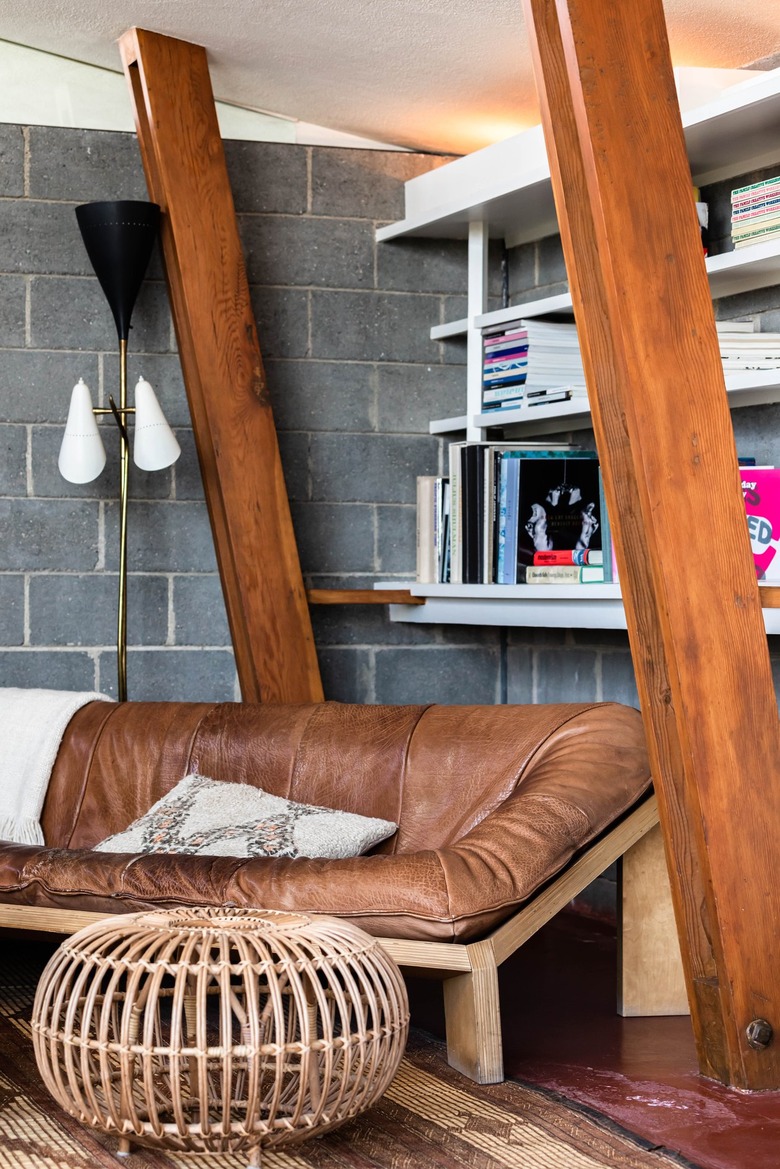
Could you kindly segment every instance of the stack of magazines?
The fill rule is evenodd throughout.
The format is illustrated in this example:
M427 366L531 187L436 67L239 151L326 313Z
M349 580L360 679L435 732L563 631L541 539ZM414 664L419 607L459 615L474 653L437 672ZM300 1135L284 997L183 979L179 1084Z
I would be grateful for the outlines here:
M584 372L576 328L574 322L522 319L483 331L483 411L490 411L514 408L520 405L531 407L586 395Z
M732 238L735 249L770 240L780 235L780 176L736 189L731 192L732 224Z

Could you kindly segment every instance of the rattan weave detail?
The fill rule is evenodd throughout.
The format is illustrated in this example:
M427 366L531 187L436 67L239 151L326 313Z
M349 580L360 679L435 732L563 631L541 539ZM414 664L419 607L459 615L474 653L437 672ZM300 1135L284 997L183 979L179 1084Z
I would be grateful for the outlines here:
M406 1043L409 1014L405 988L399 970L375 940L352 924L333 919L270 911L195 909L125 915L92 924L63 943L46 967L36 994L32 1025L37 1064L48 1090L74 1118L119 1137L121 1152L133 1144L153 1144L188 1152L248 1152L251 1164L260 1164L260 1147L295 1141L333 1128L367 1108L385 1091L396 1071Z

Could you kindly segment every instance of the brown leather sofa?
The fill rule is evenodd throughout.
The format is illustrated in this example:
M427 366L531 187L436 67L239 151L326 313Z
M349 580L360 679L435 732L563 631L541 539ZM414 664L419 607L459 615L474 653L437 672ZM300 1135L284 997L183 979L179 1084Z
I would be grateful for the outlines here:
M618 704L468 707L427 706L272 705L157 703L89 704L76 713L65 735L54 767L43 814L45 846L0 845L0 924L70 931L97 915L182 905L250 906L339 915L380 937L403 965L436 969L445 976L450 1061L481 1081L501 1079L496 966L514 947L513 922L521 909L564 868L567 872L596 840L646 794L650 778L640 715ZM110 854L90 851L104 837L123 829L193 769L219 780L254 784L281 796L398 821L398 832L367 855L344 860Z

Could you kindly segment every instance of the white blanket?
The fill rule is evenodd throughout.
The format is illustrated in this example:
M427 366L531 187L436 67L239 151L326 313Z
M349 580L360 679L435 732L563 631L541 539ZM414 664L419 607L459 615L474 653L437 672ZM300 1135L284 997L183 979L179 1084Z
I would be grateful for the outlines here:
M113 701L108 696L94 692L77 692L36 689L0 688L0 840L29 844L44 844L40 818L51 773L64 732L73 715L85 704L95 700Z

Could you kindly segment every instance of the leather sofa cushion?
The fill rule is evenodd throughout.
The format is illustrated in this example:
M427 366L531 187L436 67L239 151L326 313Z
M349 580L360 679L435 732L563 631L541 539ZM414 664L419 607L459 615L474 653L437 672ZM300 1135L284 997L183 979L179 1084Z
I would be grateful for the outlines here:
M0 846L0 900L109 913L180 904L245 905L334 914L349 918L377 935L438 940L472 940L497 925L647 791L650 779L641 718L635 710L615 704L473 707L269 706L127 703L98 711L86 706L75 718L63 742L43 816L48 847ZM217 778L250 783L291 798L398 821L399 833L366 856L345 860L127 855L89 852L100 839L127 826L191 770Z

